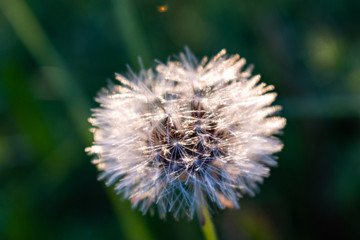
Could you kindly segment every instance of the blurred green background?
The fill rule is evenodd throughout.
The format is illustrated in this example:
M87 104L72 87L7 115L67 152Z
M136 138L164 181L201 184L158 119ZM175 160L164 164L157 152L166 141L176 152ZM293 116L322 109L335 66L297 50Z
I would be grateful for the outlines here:
M107 84L107 79L113 79L114 72L126 73L126 63L138 70L137 57L142 56L146 67L154 67L154 58L165 62L169 56L180 53L187 44L198 57L214 55L224 47L231 53L238 53L256 66L254 73L261 73L263 82L274 84L279 95L277 103L285 106L281 114L289 120L282 138L286 147L279 155L279 167L274 168L257 196L241 199L241 210L215 210L213 214L219 239L360 239L360 14L360 1L356 0L275 0L271 1L229 0L161 0L0 0L0 239L202 239L197 221L175 221L170 217L165 221L131 210L130 205L97 180L98 173L83 149L92 143L87 119L90 115L90 107L98 106L93 99L99 89ZM167 11L159 11L159 6L165 6Z

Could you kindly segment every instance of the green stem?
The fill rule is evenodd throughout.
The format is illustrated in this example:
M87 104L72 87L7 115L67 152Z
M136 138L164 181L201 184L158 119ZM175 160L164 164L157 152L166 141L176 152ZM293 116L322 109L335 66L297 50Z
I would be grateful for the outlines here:
M202 206L199 212L198 216L202 231L206 240L217 240L217 238L215 228L210 216L209 212L206 206Z

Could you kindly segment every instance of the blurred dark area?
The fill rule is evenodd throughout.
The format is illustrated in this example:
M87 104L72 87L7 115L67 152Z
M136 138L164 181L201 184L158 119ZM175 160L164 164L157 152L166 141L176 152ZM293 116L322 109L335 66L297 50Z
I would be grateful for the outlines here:
M275 85L278 96L277 103L284 107L281 115L287 118L288 123L281 138L285 147L279 156L279 166L273 169L255 197L247 196L240 200L241 210L212 210L219 239L360 239L360 0L277 0L273 1L203 0L196 1L190 0L111 0L107 1L93 0L0 0L0 239L203 239L197 219L174 221L171 216L165 221L149 214L142 216L137 210L133 211L128 201L124 201L102 182L97 181L98 171L84 151L85 147L91 145L92 137L89 131L90 108L98 107L93 99L99 90L106 85L109 78L113 81L114 72L126 73L128 63L135 71L139 69L138 56L142 57L146 68L155 66L153 59L164 61L180 52L187 46L200 58L205 55L212 56L225 47L230 55L237 53L255 65L254 73L260 73L264 82Z

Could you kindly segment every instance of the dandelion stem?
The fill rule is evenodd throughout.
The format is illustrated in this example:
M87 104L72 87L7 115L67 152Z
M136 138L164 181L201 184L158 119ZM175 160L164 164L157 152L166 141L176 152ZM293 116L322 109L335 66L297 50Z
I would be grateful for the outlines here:
M207 207L206 206L202 206L199 210L198 216L202 231L206 240L217 240L217 238L213 222L212 221Z

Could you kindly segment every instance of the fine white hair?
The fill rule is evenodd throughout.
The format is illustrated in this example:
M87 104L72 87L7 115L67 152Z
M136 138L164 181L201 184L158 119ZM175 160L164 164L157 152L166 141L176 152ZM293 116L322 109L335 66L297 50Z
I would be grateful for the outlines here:
M274 86L259 82L260 75L251 76L252 66L243 69L246 63L239 55L227 56L225 49L209 60L205 57L199 62L187 48L184 53L180 53L176 61L171 60L166 63L158 63L154 71L142 69L138 75L130 71L129 78L116 73L116 78L120 84L113 84L101 91L96 99L100 106L94 110L90 121L93 125L94 143L86 151L96 156L93 162L101 172L99 179L105 179L108 185L114 184L116 192L131 200L134 207L138 207L143 213L157 208L160 217L164 218L167 212L171 212L175 218L185 215L191 219L198 208L213 203L221 208L230 207L239 208L239 199L245 194L254 195L263 178L269 176L269 167L277 164L273 154L280 151L283 145L279 139L272 135L280 133L286 123L285 119L276 115L281 106L270 106L276 98L276 93L272 92Z

